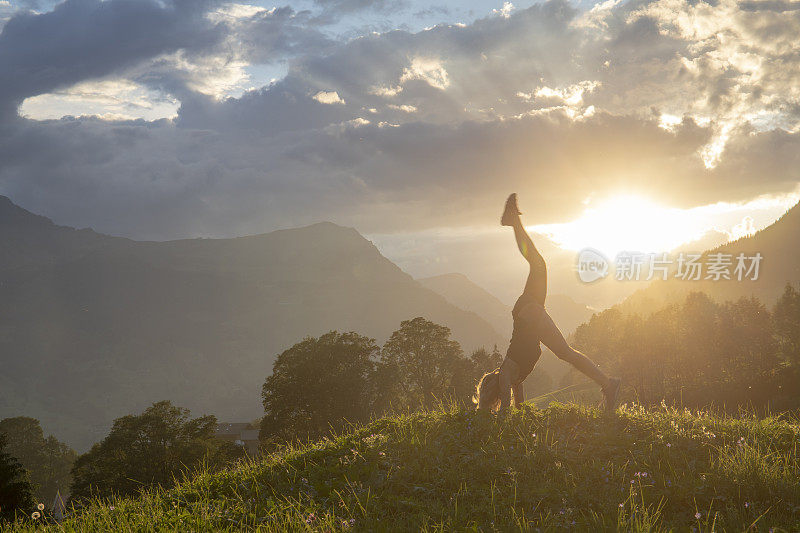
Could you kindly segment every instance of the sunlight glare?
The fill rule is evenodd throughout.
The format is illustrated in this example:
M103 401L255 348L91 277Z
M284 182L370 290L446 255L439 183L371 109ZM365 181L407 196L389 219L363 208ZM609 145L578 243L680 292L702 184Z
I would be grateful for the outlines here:
M589 247L594 248L611 257L623 251L647 253L668 252L688 243L699 240L712 230L722 235L724 240L739 238L753 233L771 223L798 201L798 193L773 197L759 197L742 204L722 202L687 209L663 206L643 196L626 194L613 196L603 200L590 202L582 215L572 222L530 226L528 230L549 236L562 248L576 251ZM758 216L760 224L754 225L754 215Z

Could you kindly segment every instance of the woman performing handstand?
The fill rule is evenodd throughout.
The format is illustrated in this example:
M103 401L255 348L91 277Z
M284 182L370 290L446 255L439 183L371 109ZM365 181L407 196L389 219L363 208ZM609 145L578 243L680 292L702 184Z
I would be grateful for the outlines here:
M524 401L523 382L533 369L541 354L540 341L558 357L568 362L601 386L607 411L614 411L621 379L608 377L585 355L570 347L544 307L547 288L547 271L545 262L522 224L515 194L511 194L507 200L501 220L501 225L513 227L518 248L530 265L530 270L524 290L513 308L513 331L506 357L499 368L483 376L478 385L475 399L478 409L504 409L509 406L513 390L514 405L518 406Z

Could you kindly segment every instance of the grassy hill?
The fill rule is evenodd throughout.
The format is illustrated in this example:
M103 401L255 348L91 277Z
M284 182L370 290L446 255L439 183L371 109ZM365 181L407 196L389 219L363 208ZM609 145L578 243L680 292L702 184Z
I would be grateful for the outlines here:
M800 527L800 430L797 419L717 418L707 414L667 409L621 408L615 415L605 416L592 409L557 404L540 411L529 406L503 416L452 410L412 414L379 420L343 435L312 444L288 448L266 458L219 474L201 474L172 490L149 493L139 499L92 505L84 514L62 524L66 531L109 530L237 530L241 529L339 531L348 530L447 531L536 530L713 531L742 531L752 526L759 531L797 531Z

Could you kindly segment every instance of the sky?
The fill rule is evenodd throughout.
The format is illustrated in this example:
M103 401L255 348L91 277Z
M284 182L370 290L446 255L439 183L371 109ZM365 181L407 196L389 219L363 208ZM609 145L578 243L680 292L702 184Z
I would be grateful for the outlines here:
M513 239L497 225L506 194L517 191L526 224L559 250L643 248L659 252L693 242L713 243L764 228L800 198L800 10L797 3L778 0L635 0L518 2L383 0L312 0L276 3L234 3L211 0L68 0L63 2L0 0L0 192L25 208L64 224L143 240L246 235L328 220L358 229L413 276L462 271L508 301L519 284L505 279L520 274L518 263L502 272L488 266L498 242L504 247L503 264L514 262Z

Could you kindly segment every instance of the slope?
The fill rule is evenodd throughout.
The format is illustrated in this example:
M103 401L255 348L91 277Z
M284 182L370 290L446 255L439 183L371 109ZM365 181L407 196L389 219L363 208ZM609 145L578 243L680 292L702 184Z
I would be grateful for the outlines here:
M544 411L526 407L498 417L472 411L419 413L380 420L350 433L305 446L283 450L259 461L216 474L202 474L170 491L148 493L139 499L97 504L63 524L65 531L108 530L187 530L344 531L561 530L594 531L739 531L747 529L790 531L800 528L800 458L796 444L800 431L796 420L713 417L707 414L665 409L624 408L609 417L575 406L552 405Z

